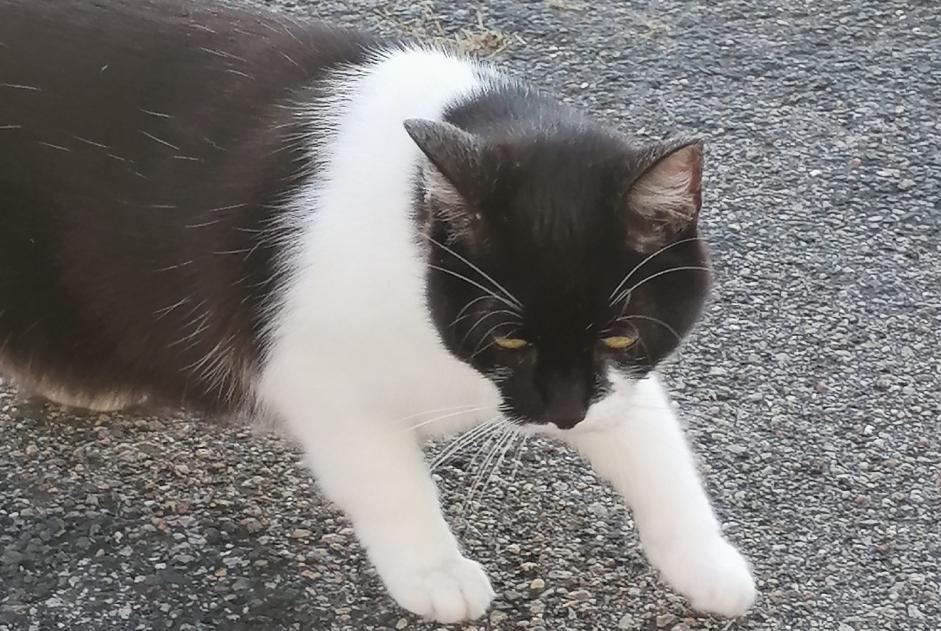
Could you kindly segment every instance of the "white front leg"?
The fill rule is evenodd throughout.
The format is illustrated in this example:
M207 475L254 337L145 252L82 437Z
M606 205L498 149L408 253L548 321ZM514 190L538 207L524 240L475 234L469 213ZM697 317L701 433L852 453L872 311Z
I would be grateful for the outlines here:
M747 562L723 537L696 470L692 456L660 382L652 375L600 403L585 422L563 435L567 441L587 457L598 474L609 480L624 497L631 509L647 557L672 587L689 599L694 608L730 617L742 616L755 600L755 586Z
M324 410L323 402L295 396L291 401L282 400L275 405L305 449L308 461L322 490L351 518L356 533L390 593L400 605L419 615L445 623L477 618L485 612L494 594L487 578L479 564L464 557L440 510L437 493L414 433L384 418L356 412L353 402Z

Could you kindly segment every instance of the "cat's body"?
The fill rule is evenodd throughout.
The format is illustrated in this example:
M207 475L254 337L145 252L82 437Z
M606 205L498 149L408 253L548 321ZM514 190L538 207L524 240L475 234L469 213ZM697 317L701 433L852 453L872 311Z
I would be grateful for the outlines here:
M480 567L462 556L441 515L418 441L423 434L446 434L489 422L552 434L576 446L628 499L651 561L698 607L728 615L742 614L755 595L746 562L723 540L662 387L651 371L692 325L705 294L707 258L694 229L699 206L699 147L685 140L641 147L491 69L435 51L405 46L384 47L364 36L234 11L163 3L67 4L0 0L0 368L26 387L59 402L104 410L143 401L270 416L298 438L324 491L346 511L392 595L408 609L446 621L478 616L493 595Z

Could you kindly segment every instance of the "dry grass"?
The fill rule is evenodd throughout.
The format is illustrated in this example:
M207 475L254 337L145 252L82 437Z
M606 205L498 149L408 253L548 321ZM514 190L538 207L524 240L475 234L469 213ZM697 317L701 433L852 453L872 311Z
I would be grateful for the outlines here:
M514 44L526 44L520 34L504 32L487 26L481 11L477 11L477 25L473 28L465 28L456 33L448 34L435 13L435 3L430 0L417 4L421 7L422 15L410 20L403 20L382 7L375 9L376 13L385 20L395 25L403 33L420 41L437 45L453 50L457 53L487 58L500 54Z

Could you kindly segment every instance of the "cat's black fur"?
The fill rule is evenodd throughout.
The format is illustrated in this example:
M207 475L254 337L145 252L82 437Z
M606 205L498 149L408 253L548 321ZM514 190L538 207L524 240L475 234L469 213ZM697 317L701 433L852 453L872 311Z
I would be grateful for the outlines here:
M651 258L650 246L632 246L631 233L652 231L648 222L638 222L625 197L637 178L661 158L696 141L679 138L652 148L634 144L557 101L518 84L508 85L446 111L445 120L473 134L476 147L460 149L460 139L416 138L465 199L465 207L455 210L428 209L427 215L464 218L456 235L450 220L432 221L432 242L448 244L448 249L431 247L431 263L467 277L476 277L468 261L479 265L525 306L521 319L500 299L480 299L482 292L450 272L431 269L429 295L437 326L452 352L499 382L510 417L548 420L565 429L581 421L591 403L609 392L608 369L612 363L638 377L645 375L678 345L698 316L709 285L709 275L698 269L667 270L708 267L708 253L698 237L695 216L680 229L652 242L654 249L666 248ZM637 334L640 342L626 351L612 351L599 342L603 336ZM505 350L487 341L491 335L511 335L532 342L522 350ZM636 270L626 288L653 276L620 301L609 301L612 291L630 270Z
M296 104L316 98L323 73L339 64L360 62L373 42L361 35L206 3L157 0L66 1L0 0L0 370L11 372L28 387L35 375L71 392L148 393L152 400L227 410L251 389L244 379L258 363L265 312L277 283L273 260L286 235L279 234L275 219L283 200L312 169L310 147L296 138L307 131L296 115ZM225 369L207 381L205 361L225 362ZM212 349L224 344L225 356Z
M28 386L34 378L71 392L145 393L154 401L228 411L247 400L262 357L266 317L280 283L276 259L293 235L278 231L282 203L317 166L314 142L297 106L322 97L324 74L342 64L360 64L379 43L365 36L214 5L148 0L80 1L0 0L0 367ZM636 280L673 268L706 266L706 252L696 237L696 216L666 232L662 221L640 217L628 207L627 195L637 177L688 140L644 148L599 126L555 100L508 82L445 111L445 120L475 139L473 148L415 125L409 131L463 201L429 196L423 173L417 173L416 231L442 247L431 247L428 293L433 319L450 350L499 383L511 417L572 427L607 389L606 368L611 365L643 375L673 349L699 314L709 276L694 270L667 274L643 284L623 300L609 305L608 297L624 276L663 244L678 242L638 269ZM525 306L521 324L508 321L500 300L478 300L461 320L464 307L483 295L447 271L473 276L468 260L500 282ZM617 353L600 345L601 336L637 332L642 343ZM527 348L509 352L488 343L490 335L511 333L532 342ZM660 230L662 239L639 239ZM624 313L639 318L616 323Z

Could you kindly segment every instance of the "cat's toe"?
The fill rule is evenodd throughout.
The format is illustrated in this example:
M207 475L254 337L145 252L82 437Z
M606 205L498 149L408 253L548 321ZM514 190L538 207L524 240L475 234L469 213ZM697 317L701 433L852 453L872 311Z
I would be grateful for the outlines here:
M701 546L692 551L687 549L685 553L675 552L667 562L658 565L667 582L688 599L693 609L730 618L741 616L752 606L756 597L755 583L747 561L733 546L723 539L717 539L709 545Z
M400 605L418 615L443 623L453 623L478 618L487 610L494 595L490 582L479 564L463 557L458 557L425 570L399 574L387 581L388 590Z

